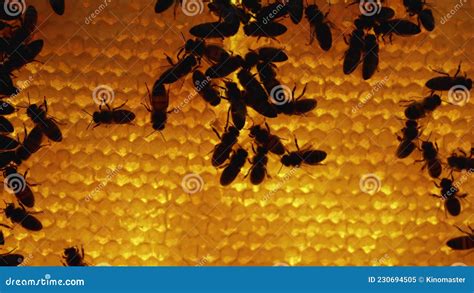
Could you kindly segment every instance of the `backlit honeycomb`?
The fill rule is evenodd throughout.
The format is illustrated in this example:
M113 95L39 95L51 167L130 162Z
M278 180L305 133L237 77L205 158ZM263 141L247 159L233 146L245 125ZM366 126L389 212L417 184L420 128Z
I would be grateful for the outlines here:
M148 113L141 104L146 94L145 81L150 86L167 67L164 53L174 57L182 44L181 31L189 38L188 29L193 25L215 19L205 10L197 16L186 16L178 6L175 19L172 8L161 16L153 12L154 0L68 1L65 16L54 15L46 0L26 1L38 8L40 25L36 38L45 39L45 46L38 59L45 64L32 63L18 73L15 80L26 85L14 103L26 105L28 92L33 102L40 102L46 95L49 105L49 113L63 123L64 141L44 147L19 170L30 168L28 181L41 184L33 188L37 201L35 209L44 226L42 232L30 233L18 226L12 231L6 231L6 249L16 248L26 256L26 265L60 265L60 255L66 246L83 245L89 264L131 265L450 265L457 262L474 265L474 254L452 251L444 245L447 240L460 234L453 225L474 224L472 195L463 201L463 212L458 218L446 217L440 201L429 194L439 192L420 163L413 162L421 156L418 152L403 161L395 158L396 134L403 125L403 110L399 101L428 95L424 82L435 75L430 67L453 73L461 60L462 70L473 76L473 1L467 1L444 25L439 22L459 1L433 2L437 28L431 33L424 32L411 38L394 37L393 44L381 44L379 70L369 82L362 81L359 69L350 76L343 76L341 59L347 47L341 35L352 31L351 22L360 13L356 5L345 9L346 3L332 1L330 19L334 24L334 47L325 54L314 44L308 47L309 33L306 19L296 26L285 20L290 30L276 41L238 36L224 41L224 46L237 54L265 45L283 46L291 59L277 68L281 81L291 88L296 82L299 91L308 83L307 96L318 98L318 108L305 117L283 116L268 121L273 131L293 150L293 135L303 144L327 151L326 165L292 170L280 166L277 156L270 156L269 177L259 186L253 186L241 173L233 185L223 188L219 186L220 171L211 166L209 153L218 140L211 128L211 124L221 131L225 123L227 107L210 108L199 96L193 97L190 77L170 86L170 107L179 107L180 112L171 114L163 136L152 132ZM437 141L444 159L458 147L469 150L473 140L472 115L474 107L471 100L464 106L444 105L423 122L423 135ZM124 103L138 115L134 125L87 128L91 118L82 109L92 112L97 109L91 93L99 85L109 85L115 93L114 107ZM374 173L381 181L380 190L374 194L364 193L359 185L362 176ZM202 190L192 193L184 191L181 182L188 173L202 177ZM23 122L33 127L21 108L11 119L19 131ZM389 5L395 8L399 17L406 17L399 0L391 0ZM474 194L473 177L461 185L462 191ZM324 12L328 9L325 1L316 1ZM250 138L241 143L250 149ZM4 191L4 199L13 199Z

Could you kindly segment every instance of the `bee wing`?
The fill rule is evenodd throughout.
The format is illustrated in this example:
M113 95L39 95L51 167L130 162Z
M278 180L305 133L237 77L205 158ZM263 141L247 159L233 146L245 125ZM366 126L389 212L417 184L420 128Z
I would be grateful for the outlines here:
M33 231L40 231L43 227L41 222L35 217L29 214L22 220L21 224L24 228Z
M51 119L47 119L43 121L42 121L40 125L41 129L46 136L51 140L53 141L58 142L62 141L62 134L60 129L58 125Z
M24 257L22 255L18 254L7 254L5 255L0 255L0 266L16 266L20 265L23 261Z

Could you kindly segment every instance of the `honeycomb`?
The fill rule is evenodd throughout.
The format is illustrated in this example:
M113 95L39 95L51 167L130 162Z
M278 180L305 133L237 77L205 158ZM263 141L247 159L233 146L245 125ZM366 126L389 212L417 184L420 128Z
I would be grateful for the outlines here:
M154 0L68 1L64 16L55 15L45 0L25 0L39 10L39 26L35 37L46 41L37 63L31 63L17 73L16 81L23 89L13 103L26 106L28 93L32 103L39 103L46 96L50 114L62 123L63 141L45 146L18 169L22 172L29 168L28 182L40 184L32 188L38 201L34 209L45 228L39 232L29 232L17 225L12 231L4 230L7 250L15 248L25 256L25 266L60 266L62 250L69 246L84 246L87 263L120 266L210 266L221 265L250 266L293 265L297 266L448 265L455 263L474 265L474 253L451 251L444 243L460 233L453 225L462 227L473 222L473 205L469 195L463 202L463 213L457 217L446 216L440 200L429 195L440 193L420 162L421 154L417 151L407 159L396 159L397 134L403 126L401 101L425 96L430 92L424 86L425 80L438 75L430 70L436 68L453 74L462 60L462 71L473 77L473 1L431 1L436 20L436 30L407 38L394 36L393 43L381 43L379 71L368 81L362 81L360 69L347 76L342 73L342 57L347 47L342 36L351 32L353 19L360 13L356 5L346 8L347 2L331 1L329 18L333 25L334 46L326 54L315 44L309 46L309 28L305 18L297 27L286 18L282 23L288 26L288 32L276 40L248 38L241 33L225 41L213 40L236 54L244 54L249 49L267 45L284 47L290 59L277 67L280 80L291 88L296 84L299 92L307 83L306 97L317 98L318 107L306 116L284 116L267 120L273 132L283 138L289 149L294 150L293 137L297 136L299 144L324 150L329 154L323 165L296 169L282 168L276 156L269 156L269 177L260 186L253 186L244 175L248 170L248 164L233 184L224 188L219 185L220 170L211 166L210 153L218 140L210 126L223 130L227 113L226 106L210 107L199 97L193 95L191 76L170 86L170 109L180 109L170 115L162 137L151 128L149 114L141 104L147 95L145 84L151 85L168 66L164 53L174 57L183 43L181 31L188 39L190 26L216 19L206 10L195 16L185 16L178 5L175 18L172 8L160 15L153 13ZM423 122L423 137L437 141L443 160L458 147L469 150L473 139L472 115L474 107L472 101L462 106L445 103ZM113 107L127 102L125 107L138 116L132 125L101 126L87 129L91 119L87 113L98 109L91 95L98 86L110 86L114 94ZM21 109L9 118L22 138L24 122L29 129L33 126ZM470 174L455 173L456 178L468 176L461 188L462 192L474 193L474 183ZM388 1L398 17L408 17L400 1ZM463 6L442 24L440 20L460 2ZM330 9L325 1L316 1L323 11ZM251 140L244 137L241 143L250 149ZM3 192L3 200L15 200L10 194ZM371 178L367 186L361 186L361 179ZM253 114L254 123L263 122Z

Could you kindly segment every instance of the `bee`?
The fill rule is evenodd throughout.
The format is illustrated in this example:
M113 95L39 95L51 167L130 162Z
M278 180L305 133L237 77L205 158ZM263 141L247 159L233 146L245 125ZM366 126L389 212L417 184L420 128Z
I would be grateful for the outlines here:
M0 116L0 133L11 133L14 131L14 127L12 124L9 120L2 116Z
M9 203L4 210L6 217L10 219L12 223L16 223L21 224L21 226L28 230L33 231L40 231L43 227L40 221L35 217L31 214L35 214L37 213L28 212L20 202L20 207L15 207L14 203Z
M24 259L23 255L19 254L16 254L10 253L14 251L10 251L10 252L4 254L0 254L0 266L18 266L22 263Z
M364 31L361 29L355 29L351 34L348 43L344 37L344 39L349 46L344 55L343 70L344 74L348 75L352 73L356 69L360 62L363 50L364 50Z
M202 23L194 26L189 30L190 34L196 37L205 39L212 38L218 38L225 39L223 38L234 36L238 32L240 25L239 19L226 22L220 22L222 21Z
M432 9L425 8L426 2L423 0L403 0L403 3L406 8L406 10L410 16L412 16L417 15L418 19L418 22L422 24L424 28L428 31L430 31L434 30L435 26L435 22L433 14L431 10Z
M15 154L17 161L24 161L28 159L32 154L38 151L41 147L43 137L43 133L40 127L37 125L28 133L25 126L24 128L25 136L23 142L19 146L19 147L15 149Z
M65 0L49 0L49 2L51 6L55 13L59 15L63 15L65 11Z
M362 70L363 80L367 80L371 78L377 69L379 62L379 46L375 35L370 34L365 36L364 42L364 46Z
M287 31L287 27L281 23L275 22L250 22L244 26L244 32L246 36L259 37L257 38L266 37L273 38L279 36L283 34Z
M19 146L19 142L11 137L6 135L0 134L0 151L6 150L10 150L15 149Z
M423 141L422 144L421 148L423 156L423 160L417 160L417 162L425 162L422 169L428 168L429 175L433 178L437 178L441 175L442 171L442 167L441 162L438 156L438 147L437 143L433 144L432 142L427 141Z
M471 154L468 156L464 150L460 149L459 148L460 155L454 152L451 155L447 160L449 167L454 171L470 170L474 170L474 160L473 156L474 148L471 148Z
M461 63L460 63L454 76L451 76L447 73L440 71L434 71L445 76L441 76L433 78L427 81L425 85L427 87L433 91L447 91L456 86L461 86L466 88L471 91L472 87L472 80L465 75L460 77L459 75L461 68Z
M255 140L258 145L263 147L267 150L275 154L279 155L283 155L285 152L285 148L281 141L279 137L273 134L271 134L269 126L265 121L265 128L259 125L255 125L250 128L249 136Z
M238 72L237 76L241 85L245 88L244 99L247 105L251 107L260 114L266 117L272 118L277 117L278 113L276 108L273 104L269 102L267 93L258 80L247 70L242 69Z
M288 5L287 7L288 2L286 1L280 1L278 0L266 6L261 7L261 8L256 14L256 18L257 22L264 24L277 20L279 18L285 17L288 13ZM268 16L271 15L271 18Z
M298 151L293 151L289 152L281 157L281 162L284 166L289 167L299 167L303 164L314 165L318 165L327 158L327 154L325 151L313 149L305 149L301 150L298 145L297 139L295 137L295 144Z
M456 226L456 228L464 234L468 235L466 236L461 236L453 238L447 241L446 245L452 249L455 250L466 250L473 249L474 247L474 229L470 226L467 227L470 229L470 232L463 231L462 229Z
M195 70L193 74L193 81L194 87L197 93L208 103L213 106L219 105L221 101L221 96L219 91L215 87L210 78L206 73L206 75L199 70Z
M39 105L34 104L30 104L27 109L27 115L35 124L35 125L39 126L41 130L44 134L49 139L53 141L58 142L62 141L62 134L60 129L57 124L57 121L53 118L47 116L48 109L46 99L45 97L43 104Z
M295 94L296 86L292 89L291 99L285 103L280 105L276 105L278 112L288 115L303 115L311 111L316 108L317 104L317 100L314 99L302 98L306 91L307 86L306 84L302 92L299 96L295 98Z
M230 103L230 108L229 108L234 126L240 131L245 125L247 113L247 110L245 102L243 99L242 93L239 88L237 84L231 81L225 81L226 91L226 98Z
M5 179L5 185L14 193L20 204L30 208L34 206L35 202L35 198L30 186L36 186L36 184L28 184L26 181L26 177L28 173L28 170L22 175L17 172L17 167L13 165L9 165L3 169L3 175Z
M246 9L250 10L254 14L260 11L262 7L261 2L260 0L243 0L242 3L242 4Z
M421 31L420 27L416 24L410 21L402 19L391 19L382 22L374 27L374 31L377 36L382 35L383 41L385 37L388 36L391 43L393 34L400 36L411 36L419 34Z
M265 63L284 62L288 60L288 56L284 51L282 48L268 47L261 47L254 51L257 55L260 61L264 62Z
M15 112L16 111L14 107L10 103L3 101L1 101L0 108L0 116L9 115Z
M158 80L155 82L159 85L166 84L170 84L175 82L193 71L198 65L198 60L193 54L189 54L184 57L178 60L178 61L175 65L171 58L167 57L168 62L173 66L162 73Z
M461 212L461 204L459 199L465 198L468 194L467 193L459 194L459 189L453 185L453 180L446 178L442 178L440 184L435 183L436 187L441 188L441 195L432 194L433 198L434 197L440 198L444 200L444 206L446 211L452 216L458 216Z
M211 65L206 71L206 75L210 77L211 78L223 78L237 70L242 66L244 62L243 58L239 55L235 55L222 60L218 63Z
M421 102L413 101L408 101L409 103L406 108L404 113L406 117L411 120L417 120L426 116L426 114L433 111L441 105L442 101L440 96L436 94L433 94L425 98ZM406 101L401 101L405 103Z
M154 11L158 14L163 12L169 9L175 2L175 0L157 0L155 4Z
M221 175L220 179L220 183L222 186L226 186L232 183L238 175L240 172L246 161L248 156L248 152L242 148L238 148L237 150L233 152L232 156L230 158L230 162L225 167Z
M288 8L288 12L290 16L291 21L295 24L298 24L302 19L303 18L304 6L303 0L288 0L287 4Z
M92 119L91 123L94 123L93 129L94 128L102 124L130 124L136 117L134 113L128 110L120 109L127 103L125 102L119 106L114 108L110 108L110 106L104 100L99 106L99 111L96 111L91 115L93 119ZM107 109L105 111L102 107L102 105L105 105ZM88 128L91 125L89 124Z
M148 93L148 104L143 104L148 112L150 112L150 117L153 130L160 131L164 129L166 124L168 111L169 101L169 94L166 90L164 84L159 84L157 80L153 86L152 92L151 94L148 87L145 83Z
M83 247L81 247L80 251L78 247L67 247L69 248L65 248L62 256L63 258L63 266L88 266L88 265L84 260L85 255Z
M327 51L332 47L332 35L330 26L330 22L327 19L328 12L324 14L322 12L316 4L308 5L305 10L306 17L310 25L310 45L316 38L319 44L319 45L322 50Z
M14 86L11 76L9 71L6 71L4 67L0 66L0 84L3 86L0 86L0 95L3 96L11 96L17 94L20 90ZM1 12L3 10L1 9L0 9Z
M252 144L252 146L255 155L250 162L252 165L249 171L250 176L250 180L253 185L258 185L262 183L264 179L268 176L267 169L268 158L267 156L269 150L263 146L257 146L257 151Z
M20 44L2 65L1 65L4 71L11 72L19 69L25 65L34 61L35 61L36 56L40 53L42 49L44 44L44 40L36 40L26 44Z
M416 145L413 141L419 137L420 133L418 124L416 120L406 120L405 126L402 130L403 137L397 136L397 139L401 142L396 151L397 158L405 158L409 156L413 152L416 147Z
M221 136L214 127L213 130L221 141L221 142L216 145L213 151L212 162L212 166L216 167L220 166L225 163L229 157L233 146L237 143L237 139L240 133L238 129L234 126L230 126L226 125L225 131L222 136Z
M190 39L186 41L184 46L178 53L178 57L183 50L188 54L193 54L200 58L204 57L212 63L219 63L225 60L230 57L230 54L221 46L214 44L207 44L205 40L200 38L196 38L195 40Z

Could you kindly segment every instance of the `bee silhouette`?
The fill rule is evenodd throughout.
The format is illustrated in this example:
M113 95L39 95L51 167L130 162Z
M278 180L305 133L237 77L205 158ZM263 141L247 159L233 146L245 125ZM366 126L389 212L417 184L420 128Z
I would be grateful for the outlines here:
M81 247L80 251L78 247L69 247L64 249L63 258L63 262L62 262L64 266L88 266L88 265L84 260L84 256L85 256L83 247Z
M468 235L466 236L461 236L453 238L447 241L446 245L452 249L455 250L469 250L474 248L474 231L472 227L468 226L470 230L470 232L465 231L460 228L456 226L456 228L464 234Z

